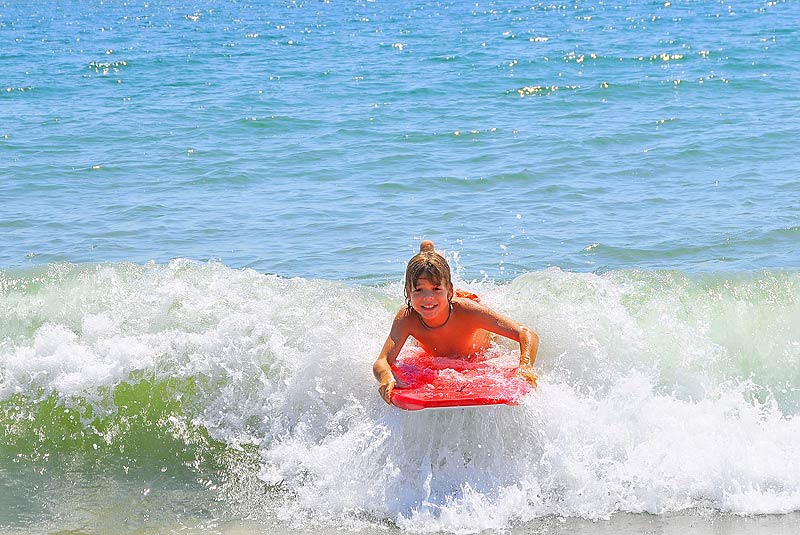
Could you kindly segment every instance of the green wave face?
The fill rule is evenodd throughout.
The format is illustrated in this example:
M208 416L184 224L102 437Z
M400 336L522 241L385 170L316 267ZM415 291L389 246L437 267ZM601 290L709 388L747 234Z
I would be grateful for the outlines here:
M0 274L0 484L0 525L4 530L98 532L197 530L204 533L249 528L264 532L298 529L434 530L500 529L519 520L559 516L598 518L620 511L661 513L699 507L740 513L796 511L792 465L800 455L796 418L800 405L799 274L790 271L731 274L689 274L672 271L610 271L600 274L572 273L554 269L527 273L507 283L457 280L457 285L481 294L482 302L537 330L542 341L537 361L542 381L534 394L520 406L410 414L384 405L377 396L370 368L403 301L399 282L378 287L284 278L177 259L169 264L56 265ZM515 352L514 344L500 341L496 351Z
M37 400L25 395L15 395L0 404L0 416L3 433L0 439L0 478L6 491L0 499L0 526L11 528L69 529L76 532L122 533L155 525L192 525L228 515L228 508L219 508L229 488L241 488L244 483L240 475L257 473L257 457L253 449L234 448L210 438L204 427L193 425L184 410L184 401L192 399L195 387L190 382L166 381L155 383L144 379L134 383L121 383L90 401L81 397L61 398L55 393ZM103 412L96 407L100 396L107 411Z

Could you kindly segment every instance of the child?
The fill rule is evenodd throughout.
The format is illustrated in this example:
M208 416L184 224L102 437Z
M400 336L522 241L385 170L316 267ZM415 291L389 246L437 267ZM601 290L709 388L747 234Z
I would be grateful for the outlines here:
M405 294L407 306L396 314L388 337L373 367L373 374L380 383L379 391L382 398L390 404L391 390L407 386L394 377L391 367L408 337L413 337L430 355L442 357L466 357L484 352L492 339L490 333L496 333L520 343L520 364L517 374L535 386L537 377L532 368L538 349L539 339L534 331L470 299L455 297L448 263L442 256L434 251L434 244L426 239L420 243L420 252L408 262L405 277Z

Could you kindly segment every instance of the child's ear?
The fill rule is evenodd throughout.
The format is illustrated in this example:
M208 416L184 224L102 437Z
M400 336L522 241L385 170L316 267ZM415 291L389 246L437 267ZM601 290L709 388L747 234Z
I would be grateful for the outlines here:
M411 310L412 306L410 298L410 293L407 287L404 286L404 290L403 292L406 303L406 307Z
M454 289L452 284L451 282L448 286L448 301L450 301L451 302L454 296Z

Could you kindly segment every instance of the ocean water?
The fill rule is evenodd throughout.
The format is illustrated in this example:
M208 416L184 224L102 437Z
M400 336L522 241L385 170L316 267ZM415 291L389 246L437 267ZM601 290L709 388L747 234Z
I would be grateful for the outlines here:
M800 73L800 4L793 1L524 2L344 1L283 2L69 1L47 3L0 0L0 533L480 533L791 533L800 512L800 268ZM380 401L370 369L402 299L403 266L423 238L432 239L452 263L458 286L480 293L485 303L535 329L541 336L539 389L519 406L406 413Z

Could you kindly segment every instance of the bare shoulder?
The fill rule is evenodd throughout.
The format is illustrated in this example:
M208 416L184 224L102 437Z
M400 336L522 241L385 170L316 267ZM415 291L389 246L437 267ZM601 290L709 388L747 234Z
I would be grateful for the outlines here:
M402 321L409 321L412 316L411 310L404 306L400 309L398 311L395 316L394 320L395 322Z
M472 299L460 297L454 297L452 300L454 310L462 311L468 313L478 313L476 314L485 313L491 311L488 307Z
M411 310L406 307L402 307L397 313L394 318L392 326L392 332L397 334L410 332L414 318Z
M454 298L453 300L455 312L457 306L458 314L488 330L495 332L497 324L514 324L513 320L483 304L470 299Z
M494 312L487 306L468 298L455 297L452 301L453 307L453 312L457 315L475 321L494 317Z

